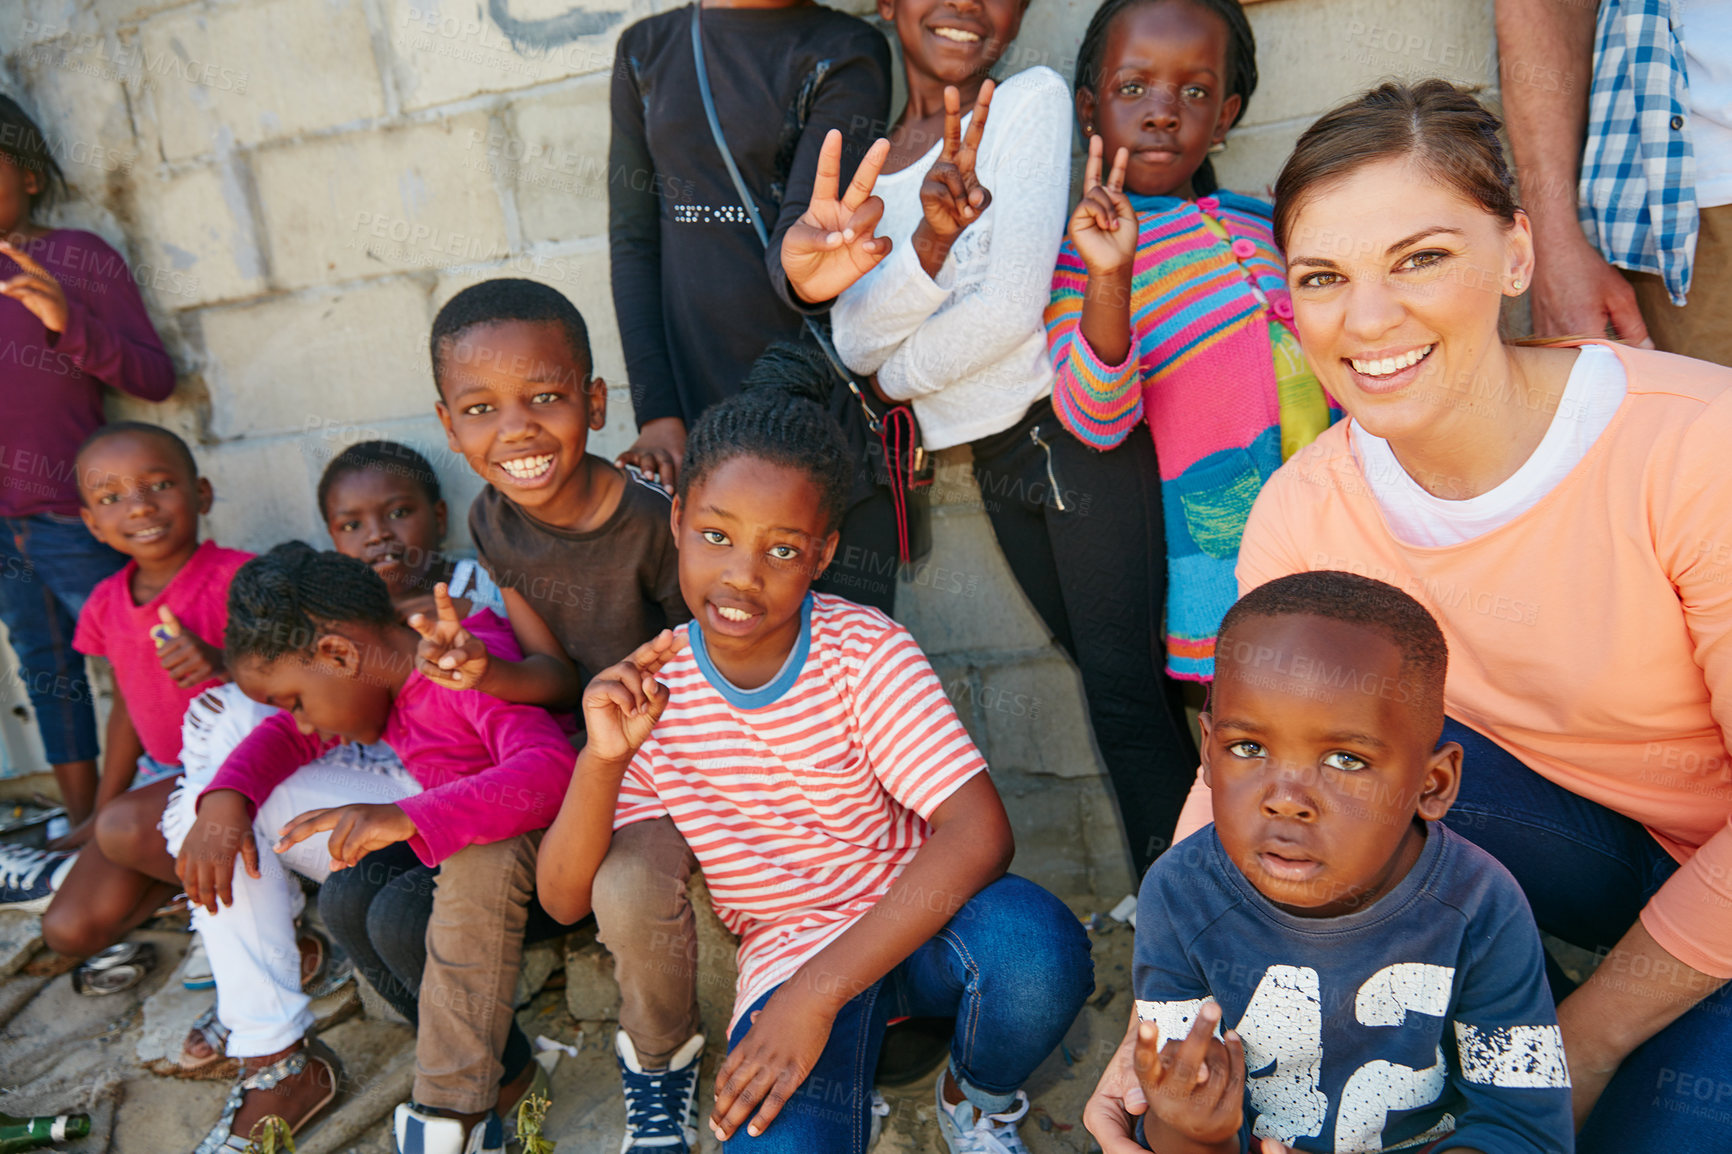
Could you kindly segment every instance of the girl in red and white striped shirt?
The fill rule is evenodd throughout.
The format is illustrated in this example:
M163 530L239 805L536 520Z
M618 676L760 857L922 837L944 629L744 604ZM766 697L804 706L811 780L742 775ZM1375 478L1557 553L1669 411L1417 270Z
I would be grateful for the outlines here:
M583 698L588 737L564 805L540 852L541 901L559 919L581 916L613 829L668 816L702 866L720 917L740 936L738 995L709 1125L723 1142L752 1150L864 1149L868 1130L872 1075L886 1020L901 1015L957 1017L951 1060L936 1089L942 1130L953 1151L1022 1149L1014 1128L1028 1106L1019 1086L1059 1041L1093 984L1086 935L1066 908L1038 885L1005 874L1014 850L1010 826L985 764L912 636L878 611L809 590L834 555L854 459L821 401L831 372L817 350L783 344L759 360L744 392L709 411L690 434L673 514L682 591L695 618L596 678Z

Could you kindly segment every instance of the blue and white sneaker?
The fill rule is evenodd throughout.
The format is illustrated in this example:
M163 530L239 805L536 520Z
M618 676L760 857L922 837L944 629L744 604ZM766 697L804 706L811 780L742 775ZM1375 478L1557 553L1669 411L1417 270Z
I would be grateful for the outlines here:
M626 1130L620 1154L653 1150L673 1154L688 1154L697 1148L696 1097L699 1069L705 1044L704 1035L695 1035L674 1054L666 1069L644 1071L627 1034L622 1029L616 1033L616 1054L622 1078L626 1109Z
M1029 1100L1021 1090L1017 1092L1014 1109L1002 1113L984 1114L968 1099L952 1107L945 1102L943 1092L946 1071L939 1074L936 1092L937 1113L942 1135L951 1154L1029 1154L1018 1133L1017 1124L1029 1111Z
M394 1132L398 1154L505 1154L504 1127L498 1115L491 1111L465 1135L461 1121L434 1114L413 1102L403 1102L396 1107L394 1117Z
M47 908L76 857L73 852L53 852L12 845L0 845L0 908L39 913Z

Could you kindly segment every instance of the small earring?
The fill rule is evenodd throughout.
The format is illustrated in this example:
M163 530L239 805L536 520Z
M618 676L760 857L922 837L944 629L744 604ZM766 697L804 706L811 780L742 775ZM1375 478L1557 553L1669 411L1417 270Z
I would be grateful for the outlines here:
M1227 145L1225 141L1219 141L1210 145L1207 151L1210 154L1218 154L1226 151Z
M1512 281L1512 291L1518 294L1522 292L1524 285L1523 279L1517 278Z

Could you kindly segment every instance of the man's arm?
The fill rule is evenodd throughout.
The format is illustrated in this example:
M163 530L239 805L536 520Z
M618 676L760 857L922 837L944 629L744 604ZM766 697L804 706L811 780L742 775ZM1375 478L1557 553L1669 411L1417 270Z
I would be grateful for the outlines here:
M1496 0L1496 22L1505 123L1516 165L1522 203L1533 222L1537 258L1531 301L1533 328L1537 336L1601 336L1610 328L1619 338L1645 344L1649 338L1630 285L1587 240L1578 218L1577 186L1586 135L1597 4L1576 0Z

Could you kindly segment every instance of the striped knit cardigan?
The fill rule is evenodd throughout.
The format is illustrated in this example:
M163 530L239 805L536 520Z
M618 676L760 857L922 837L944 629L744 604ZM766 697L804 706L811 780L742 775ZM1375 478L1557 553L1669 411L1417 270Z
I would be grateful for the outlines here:
M1130 196L1140 223L1132 292L1133 348L1121 365L1104 365L1079 334L1087 269L1068 238L1059 255L1045 321L1057 373L1052 402L1063 425L1085 443L1102 451L1116 446L1145 418L1157 448L1168 565L1166 640L1168 672L1175 677L1204 681L1212 677L1215 638L1221 619L1236 597L1235 565L1243 527L1262 484L1282 464L1281 417L1270 325L1292 325L1284 262L1273 240L1269 205L1249 197L1225 192L1191 201L1170 197ZM1224 227L1231 242L1223 241L1203 223L1205 212Z

